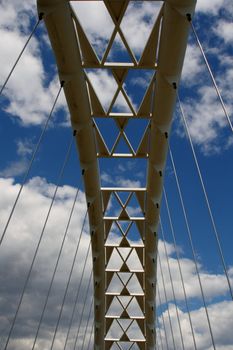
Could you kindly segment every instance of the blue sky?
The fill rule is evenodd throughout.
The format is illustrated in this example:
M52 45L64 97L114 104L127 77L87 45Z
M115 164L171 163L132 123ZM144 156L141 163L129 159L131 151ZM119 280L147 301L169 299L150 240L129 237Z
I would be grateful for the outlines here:
M51 108L59 87L54 60L44 26L41 24L13 74L1 98L0 151L0 225L3 227L42 127ZM233 171L232 158L233 136L226 121L199 50L195 43L194 38L190 35L180 87L180 95L188 122L219 233L230 276L233 278L232 247L232 217ZM47 133L35 161L27 184L0 252L1 267L0 272L1 285L5 286L0 292L0 328L2 342L15 306L14 299L19 293L46 211L71 135L69 116L64 97L61 95ZM193 235L207 301L210 306L210 313L218 350L229 350L233 348L232 327L232 308L208 214L190 149L180 118L178 107L175 112L170 143L176 164ZM194 24L214 72L218 84L230 115L232 115L233 47L233 3L229 0L200 0L197 4ZM66 169L43 247L48 246L46 251L41 248L36 267L36 275L31 286L31 292L37 287L46 288L41 279L48 282L51 272L47 266L52 266L60 241L54 242L55 233L58 226L60 238L76 191L74 187L82 187L79 164L74 146ZM171 207L175 230L185 272L188 294L200 350L212 349L210 343L198 287L171 164L168 158L166 172L165 185ZM27 36L36 20L36 5L33 0L23 4L17 0L11 0L6 3L0 3L1 16L0 23L0 83L4 81ZM122 25L122 29L136 57L140 57L157 12L157 2L131 3ZM78 17L100 57L114 27L102 3L92 2L75 3ZM100 163L102 186L145 186L146 161L123 160L113 161L102 159ZM30 349L30 343L34 333L36 318L32 311L41 303L40 297L33 305L33 294L29 292L21 315L32 321L20 331L18 327L8 349ZM170 260L172 265L175 284L183 327L187 327L187 316L184 305L167 215L163 202L161 213L165 229ZM80 228L85 211L84 194L80 192L78 208L67 243L63 261L56 283L61 290L64 273L69 270L70 258L65 258L71 254L76 230ZM96 72L92 70L87 73L101 101L107 107L114 92L113 78L105 71ZM151 76L149 70L142 73L129 73L124 86L134 105L138 106ZM141 136L147 121L138 121L134 129L126 128L126 133L135 146ZM116 130L110 121L98 120L98 124L103 133L109 136L109 145L115 141ZM129 60L121 43L117 39L111 59ZM161 246L161 255L165 270L166 283L172 312L174 309L164 253ZM47 349L52 332L52 327L41 332L40 345ZM64 336L62 326L55 346L62 349L60 341ZM51 310L60 302L54 292L51 302ZM124 109L123 99L116 102L116 111ZM186 344L188 349L192 349L192 341L187 334ZM87 227L82 255L88 243ZM220 311L224 326L219 326L218 320ZM164 317L167 321L167 311L163 304ZM45 318L45 324L50 325L48 314ZM73 306L69 297L67 310ZM9 272L9 278L5 279L6 268ZM125 151L125 146L121 145L118 150ZM177 338L178 350L180 344Z

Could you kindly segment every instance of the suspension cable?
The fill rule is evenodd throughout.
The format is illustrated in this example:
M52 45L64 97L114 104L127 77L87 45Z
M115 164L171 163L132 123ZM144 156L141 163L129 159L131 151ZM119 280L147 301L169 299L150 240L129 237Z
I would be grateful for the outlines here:
M170 327L172 339L173 346L174 350L176 350L176 346L175 341L173 329L171 319L170 310L167 296L165 284L164 276L163 274L161 261L159 251L158 252L158 257L160 269L160 273L161 273L163 289L166 303L167 306L168 316Z
M163 350L161 348L161 343L159 343L158 339L158 335L156 332L156 340L155 345L156 343L156 349L161 350L159 349Z
M190 309L189 308L188 301L185 284L184 281L183 274L180 261L180 255L177 244L176 239L174 228L173 224L171 220L170 211L168 204L165 188L163 190L164 192L165 202L169 220L170 227L173 239L174 246L175 248L175 252L178 265L179 272L181 280L182 287L185 301L186 308L188 315L190 325L193 341L194 346L195 350L197 350L195 335L194 331L193 324L191 317ZM169 147L170 155L171 158L172 156L171 151ZM173 162L173 157L172 160Z
M164 318L163 311L161 311L161 314L163 326L164 331L165 339L167 350L169 350L168 339L167 331L165 326L165 322ZM157 292L159 293L157 293L159 301L160 307L161 309L162 303L160 291L159 285L157 280Z
M159 325L159 321L157 313L156 315L156 320L158 332L156 330L156 336L159 332L159 336L161 345L161 350L165 350L164 349L162 340L161 329Z
M88 249L88 253L86 255L85 259L81 276L77 290L76 296L75 297L75 301L70 320L68 328L68 330L64 346L64 350L66 349L67 344L70 333L72 327L73 321L75 314L77 304L79 297L80 292L83 279L86 268L89 252L91 244L91 242L90 241Z
M91 285L91 283L93 275L93 272L92 269L89 277L88 283L85 294L85 298L83 304L81 315L79 322L79 325L77 331L75 340L74 347L73 349L75 350L76 348L77 343L79 335L82 322L83 321L84 311L86 307L87 300L89 293Z
M232 301L233 299L233 292L231 286L230 280L227 269L222 249L219 236L213 215L208 197L205 186L200 168L194 148L189 129L181 102L179 96L178 92L177 91L178 102L181 113L182 118L189 141L191 148L193 156L198 173L206 203L211 221L215 238L216 240L219 253L223 267L225 274L231 297Z
M58 177L55 189L49 209L47 213L46 217L40 236L39 240L37 244L36 248L31 265L26 278L18 305L16 311L8 336L4 350L5 349L6 350L16 321L19 312L28 283L34 266L35 260L37 256L42 239L44 235L45 230L50 214L52 208L54 203L59 186L61 180L63 176L65 168L68 162L74 138L75 132L73 134L66 153L65 158L60 171Z
M92 337L94 332L94 322L93 320L91 330L88 343L87 350L90 350L90 346Z
M82 350L84 349L84 345L86 341L87 330L88 328L91 316L93 304L94 302L94 297L92 297L90 306L89 311L88 317L84 333L82 346L81 349Z
M88 211L87 209L84 217L78 242L73 260L70 272L67 283L61 306L59 314L57 321L55 330L52 341L50 349L51 350L53 349L54 344L56 336L60 321L64 306L67 294L71 280L72 275L76 260L78 251L79 251L80 242L83 234L84 229ZM89 245L87 255L89 254L90 244Z
M194 264L199 284L203 303L209 329L212 343L214 350L216 350L215 343L214 339L211 325L209 315L205 298L204 291L202 284L199 270L198 266L196 253L194 247L191 230L190 227L185 207L181 190L180 185L178 178L175 164L174 159L175 158L171 157L172 161L172 164L175 177L180 200L184 217L187 231L190 245L194 261ZM171 216L169 205L167 207L170 224L172 228L173 233L174 233L174 229L172 221ZM165 199L168 204L168 199L165 195ZM172 153L169 154L172 156Z
M79 187L77 190L68 220L68 222L65 231L60 249L56 262L52 277L46 297L43 308L42 312L37 329L34 341L32 348L32 350L34 350L35 345L36 343L40 328L42 323L49 298L53 284L54 280L56 274L60 259L63 249L64 245L67 235L73 213L77 199L79 191Z
M155 346L158 346L156 345L158 340L157 328L157 326L159 331L160 337L161 347L162 349L160 350L164 350L162 340L161 329L159 323L158 315L157 310L157 295L156 293L157 289L155 284L154 292L153 295L154 293L155 307L155 329L154 336ZM157 263L156 266L156 276L157 276L157 272L158 268L157 267ZM156 285L157 283L157 277L156 278ZM160 304L161 306L161 303Z
M42 13L40 13L37 21L35 25L26 42L23 47L14 64L7 77L0 90L0 97L13 72L20 59L28 44L37 28L39 24L42 19L44 14Z
M165 253L168 270L170 280L172 291L172 293L175 305L176 313L178 324L181 340L183 350L185 350L184 344L183 335L181 327L180 317L178 312L177 299L175 293L175 291L172 276L171 272L171 268L168 255L167 249L165 241L164 229L163 228L161 217L160 218L160 231L162 235L163 244Z
M35 148L33 152L32 156L27 169L24 176L23 180L21 184L12 208L9 216L3 231L0 241L0 248L4 238L10 222L14 212L20 196L25 184L32 166L35 159L35 157L39 149L48 126L50 120L52 115L58 99L62 89L64 85L64 82L62 81L51 110L47 119L45 123Z
M207 58L205 54L204 50L198 36L194 26L190 15L187 15L187 17L190 23L191 23L191 27L198 46L200 50L207 68L212 81L217 94L219 99L224 113L229 125L232 132L233 132L233 126L229 115L226 108L225 104L223 100L219 89L214 76L211 68Z

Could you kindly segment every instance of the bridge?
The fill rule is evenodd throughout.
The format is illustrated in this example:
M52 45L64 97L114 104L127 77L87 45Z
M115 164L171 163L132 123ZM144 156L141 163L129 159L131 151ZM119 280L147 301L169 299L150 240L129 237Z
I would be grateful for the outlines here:
M196 1L190 0L143 1L115 0L94 1L37 0L38 19L1 88L1 99L10 99L8 86L35 35L44 22L44 28L41 37L47 35L53 53L60 84L40 134L33 150L29 152L31 159L25 168L3 215L0 245L1 265L1 280L10 295L20 284L20 290L8 309L4 288L2 292L2 323L0 348L5 349L120 349L124 350L181 349L229 349L233 344L231 337L223 346L219 345L217 325L228 321L211 307L210 298L219 298L218 302L227 307L232 318L232 261L226 255L222 241L229 239L222 236L214 212L182 99L180 81L189 35L192 34L203 61L224 119L223 124L230 134L233 130L231 119L216 80L193 23ZM171 143L172 123L175 113L180 115L185 139L189 144L194 169L209 223L213 250L210 259L218 256L218 274L203 272L197 252L179 174ZM31 174L43 147L62 92L66 95L62 107L69 116L71 133L64 159L53 186L46 184L43 179ZM125 29L130 27L130 13L149 5L153 11L153 23L139 55ZM177 202L184 221L183 226L191 257L186 265L180 246L180 234L175 228L177 209L170 206L171 196L165 182L165 174L170 171L176 187ZM83 23L84 16L91 16L92 6L104 13L110 27L108 36L99 45L98 36L90 33ZM6 263L13 244L15 251L21 249L28 264L23 279L14 284L13 280L8 281L7 272L17 268L17 260ZM79 158L79 166L73 166L69 174L79 186L62 186L62 180L76 150ZM28 224L18 216L33 208L33 198L44 203L45 209L28 215ZM61 156L61 143L58 132L52 158L48 162ZM190 285L198 291L199 301L194 301L187 277L196 279ZM222 289L218 296L211 296L219 277ZM202 310L201 330L195 318L196 309ZM22 238L18 249L14 235L14 226ZM34 223L40 220L43 215L41 227L34 234ZM27 251L28 241L34 240L32 254ZM22 207L25 195L32 196L26 207ZM33 232L24 235L26 225L33 227ZM3 197L7 198L4 190L10 183L3 180ZM118 175L119 169L128 175L126 179ZM212 281L207 292L204 279ZM68 214L66 224L62 223L64 212ZM200 335L202 331L207 340L203 344ZM29 304L33 311L33 318L29 317ZM207 246L209 238L203 237L203 244ZM181 151L185 163L187 150ZM21 143L21 152L28 152ZM46 241L47 230L52 233ZM170 231L170 245L166 235ZM135 87L142 82L143 89ZM150 22L145 16L144 25ZM8 267L3 276L4 264ZM187 273L188 263L192 272ZM31 285L35 278L34 290ZM133 32L135 37L141 33Z

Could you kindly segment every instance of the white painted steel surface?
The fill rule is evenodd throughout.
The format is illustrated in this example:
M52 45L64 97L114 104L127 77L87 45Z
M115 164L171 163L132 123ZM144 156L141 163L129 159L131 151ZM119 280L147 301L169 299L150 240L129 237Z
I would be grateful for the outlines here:
M155 302L157 247L157 232L164 171L173 111L176 97L175 87L178 86L188 37L189 25L186 15L194 12L195 0L168 0L164 2L139 62L134 56L121 30L120 25L129 1L125 0L109 0L104 1L115 27L103 59L99 60L68 1L64 0L38 0L38 11L44 13L44 19L56 59L60 80L65 82L64 89L70 113L72 126L77 132L76 137L81 167L82 168L91 230L94 280L95 349L109 349L113 347L132 349L155 349ZM98 159L103 157L108 158L147 158L147 182L145 188L101 188ZM111 70L118 87L108 110L105 111L90 81L85 73L84 68L107 68ZM124 88L124 81L129 69L152 69L154 73L141 104L136 112ZM126 135L125 130L128 121L134 118L148 118L148 125L136 150L132 146ZM107 144L96 123L94 117L114 118L119 131L117 139L111 150L108 149ZM111 49L116 33L120 34L133 63L106 62L107 54ZM131 112L115 113L112 108L119 92L123 94ZM112 196L119 205L120 211L118 216L109 216L105 213ZM127 207L133 197L137 200L141 215L130 217ZM140 246L126 237L133 225L137 228L141 241ZM117 245L109 239L109 233L114 224L121 238ZM122 138L130 148L128 153L117 153L117 144ZM110 310L113 303L118 303L119 314L111 314ZM117 280L119 288L115 290L109 290L113 280ZM121 197L121 192L128 193L128 197L124 203ZM136 291L131 289L132 279L138 287ZM111 259L115 264L118 258L119 266L111 267ZM129 261L137 262L138 266L134 267ZM139 314L131 312L137 309Z

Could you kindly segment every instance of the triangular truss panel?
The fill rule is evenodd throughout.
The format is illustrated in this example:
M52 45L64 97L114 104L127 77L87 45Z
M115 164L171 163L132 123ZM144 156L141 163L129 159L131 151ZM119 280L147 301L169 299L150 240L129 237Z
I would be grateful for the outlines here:
M159 212L167 150L173 111L185 53L189 28L188 14L193 15L196 0L177 0L155 1L151 9L156 11L150 14L153 21L147 18L147 34L143 36L140 30L146 1L112 0L95 1L37 0L38 12L42 13L56 59L60 80L64 82L64 90L70 113L72 127L76 132L76 138L86 195L92 244L94 291L94 350L121 349L126 350L151 350L156 348L155 339L155 305L157 238L157 230L159 219ZM146 186L110 187L100 187L99 160L101 158L134 161L144 160L147 164ZM112 173L111 183L117 183ZM105 121L113 125L107 129ZM141 11L142 15L133 16ZM103 20L99 20L103 14Z

